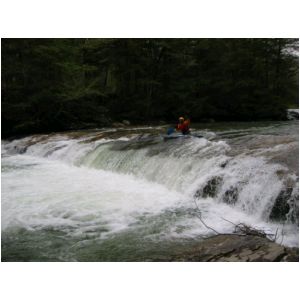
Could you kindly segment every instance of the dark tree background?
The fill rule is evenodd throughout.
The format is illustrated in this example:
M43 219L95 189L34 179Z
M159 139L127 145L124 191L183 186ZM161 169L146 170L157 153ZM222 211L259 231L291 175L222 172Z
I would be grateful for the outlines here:
M134 123L142 123L160 121L176 121L179 115L189 115L193 122L205 121L209 119L224 121L278 120L286 118L286 107L298 107L298 39L293 39L2 39L2 136L6 137L12 135L106 126L115 121L126 119Z

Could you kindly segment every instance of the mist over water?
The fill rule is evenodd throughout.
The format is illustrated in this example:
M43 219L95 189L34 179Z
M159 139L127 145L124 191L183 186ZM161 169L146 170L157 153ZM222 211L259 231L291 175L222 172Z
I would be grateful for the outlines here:
M278 232L277 242L290 246L298 246L298 147L298 121L236 124L214 124L209 128L199 126L192 131L203 134L203 138L189 137L165 141L161 135L166 131L166 127L149 127L125 129L106 129L94 131L31 136L11 141L2 141L2 260L50 260L127 261L148 260L165 257L177 251L187 249L202 238L215 234L200 222L195 202L201 210L202 217L209 226L222 233L233 232L234 226L223 218L237 224L241 222L270 233Z

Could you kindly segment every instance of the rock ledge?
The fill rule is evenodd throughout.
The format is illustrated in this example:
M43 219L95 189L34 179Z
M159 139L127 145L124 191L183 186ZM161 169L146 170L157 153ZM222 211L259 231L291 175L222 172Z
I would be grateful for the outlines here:
M243 236L237 235L219 235L204 240L188 252L182 253L171 257L170 261L208 262L212 261L223 262L299 262L299 248L288 248L273 242L263 237L247 235Z

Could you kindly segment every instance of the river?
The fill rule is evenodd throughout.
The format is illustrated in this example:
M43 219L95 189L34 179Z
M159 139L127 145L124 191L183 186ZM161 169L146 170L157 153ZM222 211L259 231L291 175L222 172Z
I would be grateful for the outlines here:
M167 126L112 128L41 135L34 135L19 139L2 141L2 261L151 261L167 259L171 255L192 247L204 238L216 234L209 227L220 233L230 233L234 231L234 224L243 223L264 231L271 236L277 232L277 242L289 246L299 246L298 227L299 194L298 177L299 130L297 120L284 122L264 122L193 124L192 131L204 137L187 137L170 140L163 139ZM198 216L209 226L204 226Z

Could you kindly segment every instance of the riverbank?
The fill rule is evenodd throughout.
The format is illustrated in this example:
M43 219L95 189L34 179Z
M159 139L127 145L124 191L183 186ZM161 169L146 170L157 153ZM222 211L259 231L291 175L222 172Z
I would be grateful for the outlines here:
M172 256L168 261L197 262L299 262L299 248L293 247L285 247L262 237L247 235L243 236L226 234L224 235L218 235L204 240L187 252Z

